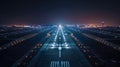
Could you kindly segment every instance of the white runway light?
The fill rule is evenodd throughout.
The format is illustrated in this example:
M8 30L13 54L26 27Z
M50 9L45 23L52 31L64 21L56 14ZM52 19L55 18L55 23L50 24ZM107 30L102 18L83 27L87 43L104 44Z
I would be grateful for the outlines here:
M59 25L59 28L62 28L62 25Z

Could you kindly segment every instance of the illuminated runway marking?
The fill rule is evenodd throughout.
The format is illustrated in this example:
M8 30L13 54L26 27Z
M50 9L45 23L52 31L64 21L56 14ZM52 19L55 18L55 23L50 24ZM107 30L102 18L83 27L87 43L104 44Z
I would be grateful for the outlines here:
M50 66L51 67L70 67L69 61L51 61Z
M59 52L59 57L61 57L61 53L62 47L60 47L58 48Z

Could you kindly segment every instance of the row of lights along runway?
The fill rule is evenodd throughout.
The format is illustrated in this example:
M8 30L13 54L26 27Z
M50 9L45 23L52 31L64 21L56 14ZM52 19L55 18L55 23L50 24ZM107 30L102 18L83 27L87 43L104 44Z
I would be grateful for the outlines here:
M27 40L36 36L41 33L43 32L35 32L36 33L30 33L32 34L25 35L10 42L1 46L0 47L0 51L5 50L11 47L14 47L18 44ZM44 30L43 33L44 32L48 30ZM31 31L26 31L29 32ZM25 32L24 31L24 33L25 33Z
M38 43L30 50L22 57L13 64L12 67L26 67L30 61L37 53L43 45L43 43ZM45 37L46 40L47 39L51 36L50 35L49 33L53 32L51 31L50 32L49 31ZM44 39L44 38L42 39L43 41ZM38 34L37 33L37 35L38 35Z
M89 47L85 44L81 43L77 37L76 38L72 32L71 36L76 42L83 52L88 58L92 60L93 61L89 61L92 62L93 65L98 66L104 66L106 63L107 65L106 60L101 59L99 55L95 54L94 51L91 50L90 47ZM84 35L84 36L94 40L100 43L103 43L101 45L109 47L113 47L111 48L114 49L118 51L120 50L119 46L115 45L117 44L112 44L112 43L105 40L99 37L91 35L91 34L84 33L79 31L75 29L70 29L73 31L82 35ZM120 63L120 61L116 61L118 60L114 61L116 60L113 61L111 62Z

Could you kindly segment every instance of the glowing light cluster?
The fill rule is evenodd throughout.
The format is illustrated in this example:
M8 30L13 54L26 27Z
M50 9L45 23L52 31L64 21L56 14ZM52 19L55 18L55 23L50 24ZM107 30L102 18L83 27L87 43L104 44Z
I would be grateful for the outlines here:
M59 33L61 33L62 36L63 37L64 45L63 45L65 48L69 48L69 47L66 41L66 38L63 29L64 29L62 25L59 25L56 33L53 44L52 44L52 48L55 48L56 45L56 40L57 40L58 36ZM59 44L58 44L59 45ZM60 46L59 47L60 47Z

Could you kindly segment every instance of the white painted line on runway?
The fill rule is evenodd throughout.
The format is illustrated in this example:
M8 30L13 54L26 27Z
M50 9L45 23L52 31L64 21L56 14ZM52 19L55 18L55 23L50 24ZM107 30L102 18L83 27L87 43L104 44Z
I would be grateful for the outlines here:
M51 67L70 67L70 65L69 61L51 61L50 66Z

